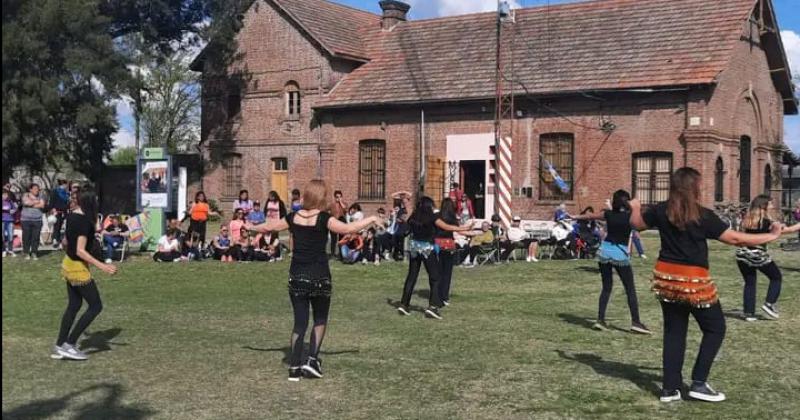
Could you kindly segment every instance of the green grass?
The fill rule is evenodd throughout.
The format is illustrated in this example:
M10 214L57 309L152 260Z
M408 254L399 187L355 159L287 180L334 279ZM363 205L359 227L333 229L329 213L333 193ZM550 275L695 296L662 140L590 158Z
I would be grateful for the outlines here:
M323 346L326 379L289 384L284 359L292 321L286 289L288 263L268 264L155 264L140 256L123 264L120 276L98 278L105 309L90 329L85 347L95 352L87 363L54 361L48 357L65 303L64 286L58 275L58 256L50 255L35 265L18 259L3 261L3 418L49 418L278 419L309 415L323 419L450 419L657 418L790 419L800 413L800 284L800 259L797 254L773 252L785 272L781 320L747 323L728 317L728 335L710 381L729 395L729 401L716 405L688 402L662 406L655 396L660 384L661 320L658 304L647 290L653 261L635 261L642 318L656 333L650 337L632 335L621 330L599 333L586 328L595 315L599 281L594 262L544 262L534 265L523 263L455 271L453 305L444 311L444 321L427 320L419 313L401 319L388 302L399 300L406 266L398 263L374 267L334 265L334 300L329 333ZM713 247L712 272L719 282L725 311L741 308L741 281L729 248ZM610 324L623 330L630 323L621 285L616 282L609 313ZM688 376L698 347L699 331L692 323L684 373ZM759 282L759 300L763 299L767 281ZM418 289L427 292L427 278L422 276ZM646 240L651 250L657 245L652 237ZM413 303L426 303L418 294Z

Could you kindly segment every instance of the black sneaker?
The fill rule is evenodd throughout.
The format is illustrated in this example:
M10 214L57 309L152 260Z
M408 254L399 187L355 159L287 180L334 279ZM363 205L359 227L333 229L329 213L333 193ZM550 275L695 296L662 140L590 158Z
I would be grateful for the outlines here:
M408 307L404 305L402 305L397 307L397 310L400 315L402 315L406 316L411 315L411 313Z
M779 313L776 304L765 303L762 305L762 309L766 314L774 319L779 319Z
M429 307L429 308L425 310L425 316L429 318L441 320L443 318L442 317L438 308L434 307Z
M709 402L720 402L726 400L725 394L715 391L707 382L694 381L692 385L688 395L692 398L697 400Z
M672 390L668 390L664 389L661 391L660 400L662 402L667 403L681 400L681 393L679 389Z
M294 382L299 382L302 377L302 368L298 367L290 367L289 370L289 375L288 380Z
M322 364L320 359L309 357L305 365L302 366L302 370L310 377L315 378L322 378L323 376L321 365Z
M605 321L606 320L598 320L593 324L592 329L600 331L608 331L608 327Z
M758 320L758 319L754 313L744 313L743 318L746 322L754 322Z
M443 300L443 302L442 302L445 307L449 306L450 304L448 300Z
M641 334L650 335L652 334L652 331L647 328L643 323L639 322L633 322L630 329L633 332Z

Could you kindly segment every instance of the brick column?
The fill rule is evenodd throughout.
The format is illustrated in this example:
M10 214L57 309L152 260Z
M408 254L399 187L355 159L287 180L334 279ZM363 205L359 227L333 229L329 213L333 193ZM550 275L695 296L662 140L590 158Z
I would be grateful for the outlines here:
M321 132L319 148L320 160L320 167L317 174L321 179L325 180L328 185L332 185L335 180L334 169L334 162L336 146L334 142L333 127L333 121L331 115L322 115L319 129Z
M703 205L713 208L714 202L714 178L717 157L724 153L726 145L738 143L737 140L730 138L715 130L693 129L688 129L683 132L682 138L685 149L685 165L693 168L699 171L702 175L701 200ZM680 164L677 158L675 162L677 168Z

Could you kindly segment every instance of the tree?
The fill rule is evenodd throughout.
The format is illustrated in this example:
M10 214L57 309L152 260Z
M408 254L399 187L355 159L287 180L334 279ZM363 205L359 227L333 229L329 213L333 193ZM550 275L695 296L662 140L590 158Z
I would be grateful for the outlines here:
M144 77L145 98L142 102L141 118L148 147L165 147L171 152L186 150L199 141L200 106L199 89L199 76L188 68L189 58L185 53L177 53L151 69L148 75Z
M132 58L119 48L119 40L136 33L150 51L173 52L176 43L199 42L201 38L213 37L220 52L229 49L238 24L236 18L248 2L216 0L41 0L3 0L2 65L3 182L8 180L15 166L23 166L31 172L40 172L52 165L53 159L60 158L93 180L99 176L113 144L112 136L118 129L112 101L131 91L135 86L128 68Z
M114 151L109 160L109 165L114 166L135 165L138 155L138 153L135 147L124 147L126 148L121 148Z

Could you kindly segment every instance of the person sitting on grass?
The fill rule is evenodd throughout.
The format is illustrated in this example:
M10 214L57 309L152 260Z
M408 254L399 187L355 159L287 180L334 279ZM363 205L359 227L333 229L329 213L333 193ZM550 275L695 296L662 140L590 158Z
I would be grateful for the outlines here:
M211 244L213 252L213 258L225 262L233 262L232 251L232 241L229 232L229 228L225 226L220 228L220 234L213 239Z
M481 233L473 236L470 245L467 258L462 265L469 267L474 267L476 264L476 260L477 256L480 252L481 248L494 242L494 235L491 229L491 224L488 222L483 222L481 226Z
M280 250L280 242L278 232L270 232L258 235L257 245L254 250L254 260L268 262L280 261L281 257Z
M120 222L120 218L119 215L111 215L110 218L111 223L105 228L102 236L105 247L105 264L111 264L114 256L115 250L124 244L125 240L129 235L129 230L128 226Z
M381 254L379 245L376 236L376 231L373 227L363 233L363 254L362 263L367 264L368 262L373 263L376 265L380 265Z
M202 259L202 255L200 251L200 245L201 245L199 232L192 232L184 236L184 240L181 244L182 257L190 261L194 260L198 261Z
M233 245L237 244L240 238L241 228L245 226L245 213L240 209L235 211L234 210L233 218L228 225L230 232L231 238Z
M246 219L247 222L255 224L260 224L266 222L266 217L265 212L261 210L261 205L259 200L255 200L253 204L253 208L251 212L247 214Z
M156 252L153 256L154 261L159 262L177 262L181 260L180 244L176 237L178 232L174 229L168 229L166 234L159 239Z
M347 222L350 223L357 222L363 219L364 215L361 207L359 203L354 203L348 208Z
M249 232L245 226L240 227L239 238L234 244L234 249L233 254L235 259L241 262L245 262L252 261L254 252Z
M358 233L351 233L353 234L348 234L342 237L338 244L340 246L342 262L346 264L352 264L358 262L361 257L361 253L363 249L364 243L362 236Z

